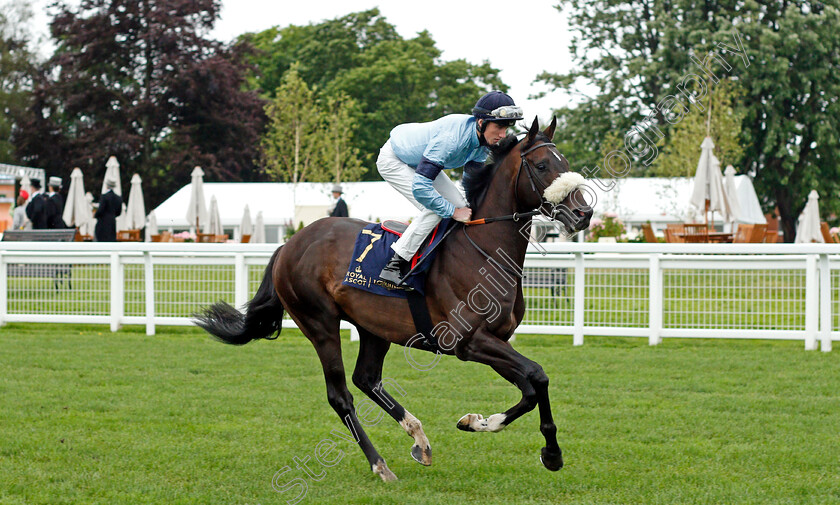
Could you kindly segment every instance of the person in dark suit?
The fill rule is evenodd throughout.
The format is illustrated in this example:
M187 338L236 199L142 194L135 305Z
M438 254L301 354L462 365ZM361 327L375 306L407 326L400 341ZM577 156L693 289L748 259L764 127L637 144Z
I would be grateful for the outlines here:
M116 242L117 237L116 222L116 217L120 215L122 211L122 198L113 191L116 186L116 181L112 179L107 179L106 184L107 192L101 196L98 208L94 216L97 220L95 228L95 240L99 242Z
M330 212L330 217L349 217L348 208L346 203L342 197L343 192L340 185L337 184L333 186L332 194L336 201L335 205L331 213Z
M47 229L47 199L41 189L41 183L39 179L33 178L30 183L33 193L26 207L26 214L32 224L32 229L36 230L41 229Z
M49 194L47 198L47 228L52 229L65 229L67 227L63 220L63 214L65 201L60 192L62 181L60 177L50 177L49 182Z

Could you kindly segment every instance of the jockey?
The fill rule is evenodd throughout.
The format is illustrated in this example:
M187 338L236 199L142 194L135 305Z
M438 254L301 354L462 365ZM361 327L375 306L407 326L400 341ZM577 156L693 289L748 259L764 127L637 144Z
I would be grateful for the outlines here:
M466 168L483 164L489 152L488 145L494 145L506 137L508 128L524 117L522 111L508 94L498 91L494 91L481 96L472 111L472 115L454 114L426 123L410 123L399 125L390 132L390 138L381 149L376 163L380 176L423 212L409 226L398 241L392 245L395 254L380 274L380 278L397 284L407 269L408 264L426 237L444 217L461 222L469 221L472 213L462 193L443 170L464 166Z

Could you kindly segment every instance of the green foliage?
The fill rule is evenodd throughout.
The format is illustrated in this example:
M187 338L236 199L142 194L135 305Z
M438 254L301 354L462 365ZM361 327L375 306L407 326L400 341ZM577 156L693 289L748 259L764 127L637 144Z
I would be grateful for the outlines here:
M359 150L353 141L354 136L358 129L358 122L355 117L358 113L358 106L355 100L339 92L339 96L327 96L323 105L323 120L321 146L321 157L323 165L329 168L334 182L339 183L345 180L350 181L359 180L366 170L361 161Z
M30 49L31 35L26 29L33 16L31 2L27 0L7 0L0 8L0 108L3 112L0 116L0 163L19 163L11 138L29 101L31 92L31 82L34 75L37 59Z
M566 10L575 34L572 46L576 59L576 70L565 75L541 74L540 79L556 88L574 92L579 84L597 87L597 95L574 107L560 108L556 137L569 144L567 154L573 168L603 166L603 150L650 114L665 137L664 149L673 159L664 160L648 172L640 164L636 173L671 173L678 170L696 133L699 118L686 115L687 124L671 128L660 106L665 97L678 94L682 78L689 73L704 74L698 63L713 52L727 61L728 69L719 61L711 60L707 68L720 78L730 76L739 90L731 98L732 117L727 115L718 138L727 163L755 174L755 186L766 209L778 206L786 238L795 236L795 220L803 209L810 189L819 189L823 214L840 213L840 199L824 197L840 192L840 103L834 97L840 96L840 14L836 2L766 2L739 0L733 2L569 0L557 7ZM735 135L735 119L741 117L741 135ZM725 144L736 139L741 147ZM737 49L726 51L722 43ZM669 150L672 139L678 144Z
M477 65L462 60L440 61L441 54L428 32L421 32L413 39L403 39L375 8L339 18L305 26L276 27L259 33L243 35L242 39L254 45L259 51L250 59L258 70L248 80L265 96L274 97L284 74L295 64L297 73L323 102L329 97L345 96L355 101L356 109L352 114L356 127L353 140L363 164L371 163L393 127L401 123L431 121L445 114L469 112L480 95L492 89L508 89L488 62ZM372 170L363 175L367 179L379 178L376 171Z
M682 120L671 128L667 144L662 140L658 145L661 151L646 175L657 177L691 177L695 175L700 154L700 146L707 133L707 114L696 111L684 116ZM735 84L728 80L721 80L720 85L711 85L711 121L710 134L715 145L714 152L720 163L722 168L739 163L743 159L744 149L740 141L744 114L744 108L735 106L741 93Z
M359 151L352 141L358 125L355 118L358 109L355 101L343 94L327 95L321 100L300 76L300 65L296 62L284 75L283 80L274 97L266 107L266 114L269 119L269 126L261 142L261 155L266 172L275 179L294 182L318 182L356 180L365 170L359 157Z
M153 207L190 181L190 170L200 164L210 180L238 181L260 179L256 164L258 141L264 123L263 104L256 93L243 91L245 71L244 56L250 49L244 45L229 47L205 37L219 15L219 0L86 0L59 5L49 27L57 49L43 66L34 84L33 99L14 142L26 164L42 167L66 180L75 165L85 170L86 182L94 187L100 186L104 163L112 154L119 160L123 173L140 173L148 206Z
M316 161L319 151L321 116L314 93L299 75L297 66L293 65L291 69L285 74L281 85L277 88L274 99L267 105L265 111L269 121L267 131L262 140L262 158L264 169L271 177L284 181L297 182L326 180L327 173L324 166Z

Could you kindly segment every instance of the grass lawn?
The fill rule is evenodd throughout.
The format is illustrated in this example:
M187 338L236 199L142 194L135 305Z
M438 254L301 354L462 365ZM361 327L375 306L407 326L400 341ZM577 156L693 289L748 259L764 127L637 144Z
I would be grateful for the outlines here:
M571 337L521 336L515 344L520 351L541 363L550 377L553 408L567 467L555 474L544 470L537 458L543 444L536 410L499 433L464 433L455 429L456 420L469 411L488 415L505 410L519 400L518 391L487 367L445 357L432 371L422 372L409 367L400 348L392 348L384 374L396 380L405 396L390 390L423 424L434 450L434 465L424 468L409 457L410 439L389 417L366 430L400 481L384 484L372 473L358 447L330 432L347 432L327 403L320 365L310 344L297 332L287 331L276 341L261 341L237 348L216 343L194 328L158 328L159 335L147 338L139 326L111 334L105 326L10 324L0 329L0 504L292 504L300 486L280 493L271 484L276 473L288 466L291 470L275 479L277 489L299 477L307 486L303 504L675 504L840 504L840 353L804 352L801 342L670 339L653 348L643 339L587 337L584 347L572 347ZM333 467L323 467L314 460L316 445L331 438L344 455ZM345 363L352 367L357 346L344 340ZM306 458L317 480L295 466ZM365 396L352 387L357 403Z

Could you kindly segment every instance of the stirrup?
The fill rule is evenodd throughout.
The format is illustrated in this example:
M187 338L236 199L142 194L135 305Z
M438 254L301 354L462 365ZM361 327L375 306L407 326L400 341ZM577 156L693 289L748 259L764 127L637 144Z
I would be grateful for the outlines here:
M379 274L379 278L392 283L395 285L399 286L403 275L404 266L408 266L408 262L402 258L399 254L394 253L394 255L385 266Z

